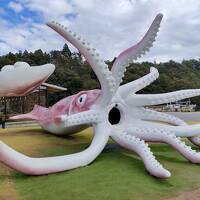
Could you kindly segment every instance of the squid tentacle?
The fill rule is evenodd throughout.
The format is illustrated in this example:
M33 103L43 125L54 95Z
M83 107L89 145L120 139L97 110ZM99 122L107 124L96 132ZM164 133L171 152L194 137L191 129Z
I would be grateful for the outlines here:
M147 144L145 144L145 142L137 137L134 136L126 133L126 132L119 133L115 132L115 133L110 136L114 139L112 140L114 140L122 146L126 148L134 151L140 156L144 163L146 170L152 175L161 178L167 178L171 176L170 172L163 168L163 166L156 160Z
M164 113L162 113L148 109L144 108L142 108L142 115L143 113L142 119L147 120L154 120L168 123L173 124L178 126L187 125L187 123L181 119L177 117ZM197 136L192 136L194 137L189 137L187 138L189 141L197 146L200 146L200 138Z
M123 85L119 87L118 92L119 90L119 94L123 97L126 97L128 94L137 92L138 91L144 88L149 85L153 82L159 77L159 73L157 69L153 67L150 68L150 73L136 80L129 83Z
M176 136L181 137L189 137L198 136L200 133L200 124L188 125L177 126L161 124L155 123L153 122L143 121L142 124L143 127L145 128L149 127L147 128L154 129L160 129L173 132ZM152 136L153 138L153 135Z
M129 96L127 98L127 102L131 105L134 100L134 106L142 106L163 104L171 102L173 102L184 99L193 97L198 96L200 95L200 89L188 89L186 90L182 90L174 92L165 93L161 94L129 94Z
M142 119L145 120L154 120L162 122L164 122L172 124L179 126L183 126L188 124L187 123L181 119L177 117L164 113L162 113L148 109L144 108L142 108ZM198 136L194 136L192 137L187 137L188 140L195 145L200 147L200 138Z
M140 137L144 140L156 142L162 142L166 143L170 145L174 148L180 153L187 159L191 162L194 163L200 163L200 153L195 151L196 150L192 150L191 147L186 145L180 138L176 137L175 133L172 131L164 129L155 128L149 129L151 128L136 128L133 130L129 131L130 135L133 131L140 135Z
M145 108L141 108L141 114L142 114L141 118L144 120L153 120L157 121L164 122L172 124L179 126L183 125L187 125L187 123L181 119L172 115L167 114L162 112L158 112L150 109Z
M138 58L142 56L141 55L147 53L145 52L149 51L150 47L152 47L156 37L159 30L160 24L161 21L163 16L162 14L158 14L155 18L149 29L145 35L140 42L124 51L118 56L114 63L111 72L112 70L113 75L116 80L116 87L118 87L122 81L124 74L128 65Z
M50 22L46 24L50 27L72 44L79 50L86 59L91 66L93 70L97 76L99 81L100 81L102 92L102 100L103 98L106 104L114 94L115 90L115 84L116 86L115 80L112 75L107 65L100 57L99 53L96 53L96 49L93 48L89 43L84 40L79 36L78 35L62 25L56 22Z
M88 110L90 111L86 111L75 114L69 115L61 115L61 120L65 125L66 127L71 126L76 126L86 124L92 124L99 123L101 120L101 113L95 110Z
M145 120L154 120L162 122L164 122L176 125L178 126L187 125L187 123L181 119L177 117L164 113L162 113L148 109L144 108L142 108L142 119ZM200 138L198 136L195 136L191 137L186 138L192 143L197 146L200 146Z
M92 142L90 146L85 150L81 152L68 155L54 157L36 158L32 158L22 154L16 151L8 146L2 142L0 142L0 161L7 165L8 166L21 172L26 174L33 175L40 175L52 173L59 172L76 168L88 165L90 163L99 155L105 146L108 140L109 136L108 132L107 134L108 129L105 124L100 123L102 124L94 125L94 130L95 134Z

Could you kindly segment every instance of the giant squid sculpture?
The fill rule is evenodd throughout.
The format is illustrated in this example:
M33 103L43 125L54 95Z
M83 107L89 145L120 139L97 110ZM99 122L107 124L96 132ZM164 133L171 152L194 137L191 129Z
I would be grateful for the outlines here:
M101 85L101 90L95 90L83 91L60 101L50 108L46 108L39 106L35 106L34 110L30 113L13 117L13 119L28 118L36 120L46 130L54 134L71 134L92 125L94 132L94 137L89 147L81 152L63 156L39 158L31 158L16 151L2 142L0 144L0 161L13 168L23 173L33 175L39 175L53 173L72 169L85 166L95 160L98 155L102 152L110 137L123 147L136 152L140 156L143 161L147 171L152 175L161 178L166 178L171 176L170 172L163 167L156 159L145 141L161 142L169 144L183 155L187 159L193 163L200 163L200 153L193 150L183 142L179 137L189 137L194 143L199 144L198 135L200 132L200 125L188 125L182 120L172 116L145 108L145 106L161 104L196 96L200 94L200 89L183 90L161 94L137 94L135 93L147 86L157 79L159 75L156 68L151 67L150 73L139 79L120 86L125 72L128 65L149 50L155 40L160 24L162 18L162 14L158 14L145 35L140 42L124 51L118 56L113 65L111 71L100 56L93 47L74 32L56 22L51 22L47 24L78 49L86 59L95 73ZM158 123L158 121L170 123L168 124Z

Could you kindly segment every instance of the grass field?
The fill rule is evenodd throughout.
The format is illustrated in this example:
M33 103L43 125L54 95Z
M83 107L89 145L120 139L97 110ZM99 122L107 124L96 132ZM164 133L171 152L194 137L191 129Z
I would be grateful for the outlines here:
M173 149L167 145L163 144L152 144L150 145L158 160L168 169L172 172L172 177L166 180L160 180L148 175L140 159L133 153L125 150L119 149L106 150L89 166L65 172L37 177L27 176L8 168L0 164L0 200L22 200L41 200L45 199L52 200L56 199L63 200L120 200L162 200L179 194L184 191L188 191L200 188L200 166L189 163ZM19 151L31 156L51 156L69 154L83 150L91 142L91 130L89 129L73 136L62 138L46 134L39 128L28 127L30 128L10 128L0 131L0 139Z

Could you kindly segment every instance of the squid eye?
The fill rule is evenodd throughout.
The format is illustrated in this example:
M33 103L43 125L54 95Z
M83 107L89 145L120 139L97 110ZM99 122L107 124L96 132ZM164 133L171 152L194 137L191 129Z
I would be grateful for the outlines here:
M83 95L79 96L78 100L78 104L81 105L83 105L85 103L87 96L86 94L81 94Z

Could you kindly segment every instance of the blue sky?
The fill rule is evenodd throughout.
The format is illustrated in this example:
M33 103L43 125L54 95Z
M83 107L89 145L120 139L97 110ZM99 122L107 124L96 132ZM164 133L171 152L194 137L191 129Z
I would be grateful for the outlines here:
M27 18L31 18L35 21L40 22L42 22L42 17L36 12L30 11L32 10L23 9L23 7L21 6L16 6L22 4L18 4L17 1L1 0L0 3L1 13L0 11L1 18L8 21L13 25L19 24L20 23L24 23L25 19Z
M172 59L179 61L183 59L200 58L200 0L190 0L188 4L188 0L181 0L177 1L171 0L104 0L50 0L46 1L38 0L0 0L0 23L1 27L0 38L0 55L21 50L35 51L37 49L41 49L48 52L53 49L61 49L65 41L44 24L50 20L55 20L69 27L74 31L78 33L84 38L93 44L99 51L105 59L112 59L122 51L135 43L141 38L151 23L156 14L161 12L165 15L162 23L161 28L154 46L149 53L142 58L142 60L157 61L165 61ZM71 46L69 47L76 50Z

